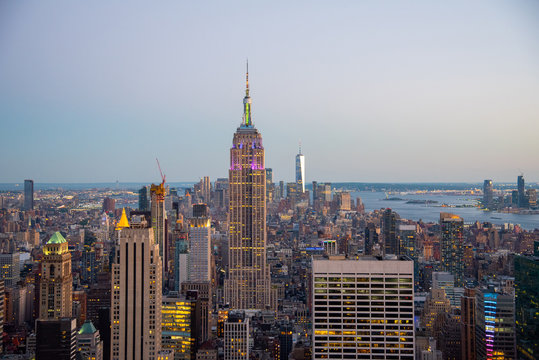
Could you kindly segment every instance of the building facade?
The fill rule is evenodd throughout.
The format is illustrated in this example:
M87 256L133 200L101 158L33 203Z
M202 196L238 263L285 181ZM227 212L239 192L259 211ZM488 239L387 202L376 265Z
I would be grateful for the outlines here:
M296 180L297 191L303 193L305 193L305 157L302 153L301 149L301 145L300 143L299 152L296 156L295 171L296 176L295 180Z
M526 359L535 359L539 358L539 256L526 256L516 255L514 261L515 287L515 304L517 348L519 358Z
M414 359L415 348L414 327L413 261L402 258L391 260L365 256L358 260L332 259L314 259L312 265L313 334L312 351L313 359L329 358L334 359L369 359L373 358L396 359Z
M68 248L68 244L64 237L57 231L49 240L44 247L43 252L42 271L40 284L39 319L58 319L71 317L72 313L72 286L73 280L71 270L71 255Z
M25 180L24 183L24 210L33 210L34 208L34 184L33 180Z
M455 276L455 282L457 286L462 285L464 277L463 246L463 233L464 223L462 218L457 215L446 213L440 213L440 219L441 237L440 241L441 259L441 270L444 271L449 272Z
M249 359L249 343L250 333L249 318L245 316L245 313L241 312L230 312L228 318L224 324L224 360L245 360Z
M118 230L119 237L115 259L112 269L112 278L111 335L112 339L111 354L111 359L118 360L134 360L155 359L161 349L161 327L162 267L158 244L154 240L153 231L144 221L137 223L132 220L131 226Z

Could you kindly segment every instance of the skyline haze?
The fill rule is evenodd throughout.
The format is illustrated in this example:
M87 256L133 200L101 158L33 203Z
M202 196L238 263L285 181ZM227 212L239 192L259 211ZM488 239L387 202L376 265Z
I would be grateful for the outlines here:
M522 171L528 183L538 182L537 153L539 73L539 5L530 1L503 2L401 3L341 3L328 6L321 2L254 4L246 2L200 4L167 2L150 5L137 2L130 4L72 3L59 0L54 6L36 1L0 3L0 122L2 130L0 184L33 179L37 182L159 182L156 156L170 182L194 181L207 175L212 179L227 177L231 135L241 122L246 56L249 60L253 123L264 135L266 167L274 169L274 179L293 182L298 139L306 159L306 184L314 180L338 182L483 182L483 178L512 183Z

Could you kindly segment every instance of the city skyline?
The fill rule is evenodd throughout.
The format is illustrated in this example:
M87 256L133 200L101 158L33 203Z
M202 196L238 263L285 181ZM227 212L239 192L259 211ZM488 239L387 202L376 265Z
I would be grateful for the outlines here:
M252 90L258 101L252 117L264 134L268 150L266 165L274 170L274 178L293 181L297 139L301 138L308 165L306 184L313 180L372 182L480 182L487 177L495 182L512 181L522 170L530 183L538 180L539 171L533 167L537 150L533 137L539 128L535 95L539 90L539 48L534 40L539 32L535 3L521 1L512 3L436 4L352 4L329 7L318 4L277 4L273 7L214 4L209 11L196 4L164 4L149 8L137 3L130 7L94 4L65 4L52 8L36 2L2 4L0 50L4 55L0 61L0 119L5 136L0 149L11 156L1 157L2 183L30 178L40 182L73 182L154 181L159 176L153 159L158 156L170 181L191 181L209 174L210 178L226 177L227 131L242 117L234 95L241 91L245 57L251 58ZM122 26L118 26L117 17L122 16Z

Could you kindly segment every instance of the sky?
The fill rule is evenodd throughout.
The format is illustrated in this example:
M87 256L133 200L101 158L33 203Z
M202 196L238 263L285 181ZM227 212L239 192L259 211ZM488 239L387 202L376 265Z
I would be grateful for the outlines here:
M20 182L28 178L41 182L157 182L160 178L155 158L159 159L168 181L195 181L204 176L227 177L232 136L241 122L245 80L245 64L248 57L253 121L262 134L266 153L266 167L273 168L274 180L292 181L299 140L306 159L306 180L374 182L480 182L487 178L502 182L513 181L522 172L528 182L539 182L539 4L535 1L270 1L162 1L155 2L91 1L0 1L0 182Z

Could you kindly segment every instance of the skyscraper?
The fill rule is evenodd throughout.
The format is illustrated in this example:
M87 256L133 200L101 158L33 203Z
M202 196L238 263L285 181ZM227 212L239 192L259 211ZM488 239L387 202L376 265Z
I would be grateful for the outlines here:
M446 213L440 213L440 217L441 239L440 243L441 253L441 270L452 273L455 277L455 282L458 287L462 284L464 275L463 250L463 219L457 215Z
M492 180L484 180L483 193L483 206L490 208L492 204L493 200L493 184Z
M189 241L190 245L189 250L189 259L188 280L191 282L209 282L211 279L210 273L211 241L211 222L209 217L207 204L197 204L193 206L193 218L190 219L189 224Z
M464 294L461 298L461 358L464 359L475 360L475 290L470 288L465 288Z
M527 207L527 199L525 189L525 181L523 175L519 175L517 179L518 202L518 206L522 208Z
M382 233L384 244L384 253L389 254L400 255L400 242L396 232L397 224L397 214L388 208L384 212L382 218Z
M414 322L413 261L403 259L393 260L381 259L366 256L356 260L313 259L312 263L313 305L313 359L329 358L334 359L414 359Z
M476 360L501 359L516 359L515 317L515 301L514 294L505 292L502 288L494 288L489 285L488 287L478 288L476 295L475 322Z
M57 231L49 240L44 247L43 252L44 254L42 262L42 274L40 284L40 308L39 315L40 319L60 319L72 316L72 288L71 255L68 248L68 244L64 237Z
M166 219L165 200L166 192L164 179L163 182L158 185L152 184L150 189L151 195L151 226L153 229L153 235L156 243L159 247L159 254L162 260L162 275L166 274L167 267L166 262L167 257L166 250L167 250L166 241L167 232L166 229Z
M305 158L301 151L301 142L299 148L299 152L296 156L296 179L297 191L303 193L305 193Z
M266 264L266 188L264 153L261 134L253 125L251 114L251 99L249 95L248 70L247 73L246 92L243 102L243 120L233 137L233 143L230 153L229 188L229 269L228 278L225 282L225 301L229 302L232 309L265 309L270 303L270 287L269 270Z
M24 210L33 210L34 206L34 184L33 180L25 180L24 183Z
M138 207L140 211L150 211L150 187L148 186L144 186L140 189L139 190L139 194Z
M161 349L161 325L162 267L158 244L154 241L153 231L142 217L133 217L130 225L119 229L119 237L115 259L112 269L112 278L111 335L112 339L111 354L111 359L118 360L133 360L156 359L158 353Z

